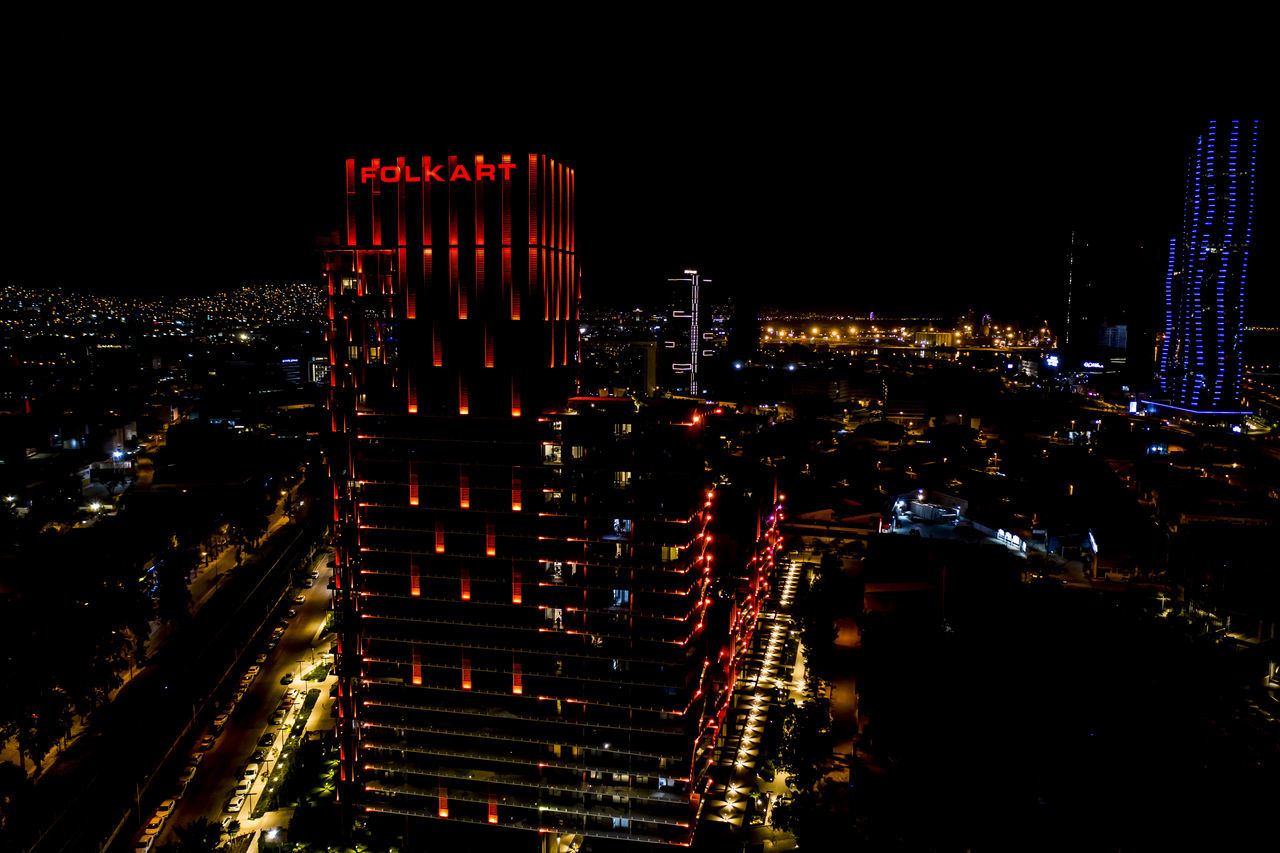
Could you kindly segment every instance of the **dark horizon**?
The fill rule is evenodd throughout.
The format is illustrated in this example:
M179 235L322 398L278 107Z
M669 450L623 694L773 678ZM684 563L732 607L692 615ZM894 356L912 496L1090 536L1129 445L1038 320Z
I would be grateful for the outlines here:
M172 119L162 127L137 124L89 157L68 128L51 124L10 151L11 162L84 164L82 168L12 170L7 281L95 292L163 296L227 289L257 281L320 281L318 242L338 227L344 157L438 150L543 150L576 169L585 306L638 303L671 272L693 266L752 305L787 309L954 315L967 310L1052 322L1058 316L1068 234L1075 228L1101 247L1104 285L1143 315L1157 306L1166 243L1178 225L1183 161L1203 122L1128 118L1088 123L1007 115L941 120L869 119L876 132L846 144L844 128L808 125L799 130L753 126L740 116L693 135L640 133L620 121L561 129L520 123L521 134L434 132L430 127L398 127L380 138L303 133L281 121L241 132L210 130L192 117ZM1270 174L1264 141L1249 322L1270 324L1280 306L1263 283L1271 277ZM1124 263L1106 263L1140 247L1158 256L1137 281L1121 272ZM167 167L158 152L175 152Z

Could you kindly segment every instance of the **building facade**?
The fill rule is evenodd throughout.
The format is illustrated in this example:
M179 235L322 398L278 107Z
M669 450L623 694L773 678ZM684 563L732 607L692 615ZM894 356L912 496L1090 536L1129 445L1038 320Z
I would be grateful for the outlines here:
M1252 247L1255 209L1255 176L1260 133L1259 120L1213 120L1198 139L1186 166L1182 231L1170 241L1164 296L1164 320L1157 365L1159 385L1171 408L1191 414L1220 415L1241 414L1244 365L1244 328L1249 260Z
M1059 346L1065 352L1072 356L1077 355L1081 349L1090 348L1096 343L1096 311L1097 289L1089 243L1077 232L1072 230L1070 236L1066 260L1066 271L1064 293L1064 309Z
M712 751L776 540L764 506L747 559L718 568L712 526L716 496L706 464L701 414L638 408L629 400L577 397L579 276L575 256L574 170L542 154L348 160L346 234L324 261L329 290L330 393L339 671L340 800L352 813L449 822L489 841L504 829L555 839L578 835L624 842L689 843Z

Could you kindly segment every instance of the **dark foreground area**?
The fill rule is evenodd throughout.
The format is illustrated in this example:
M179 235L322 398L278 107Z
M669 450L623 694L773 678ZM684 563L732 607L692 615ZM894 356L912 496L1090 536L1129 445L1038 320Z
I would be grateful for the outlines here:
M1280 757L1269 709L1280 710L1262 683L1258 651L1201 635L1185 621L1157 617L1154 602L1137 594L1115 596L1050 587L1018 586L951 624L952 631L871 622L855 662L863 701L874 722L862 745L867 760L856 775L856 832L871 849L1046 850L1238 849L1269 834L1268 821L1280 790Z

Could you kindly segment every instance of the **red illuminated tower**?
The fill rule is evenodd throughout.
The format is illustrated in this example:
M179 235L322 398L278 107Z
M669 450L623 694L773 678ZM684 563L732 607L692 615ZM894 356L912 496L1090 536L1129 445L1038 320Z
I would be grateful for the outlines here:
M573 170L543 154L356 158L346 163L346 227L342 246L327 251L333 484L340 683L341 802L359 812L447 821L483 832L517 830L675 844L689 842L703 780L766 562L760 557L719 596L709 535L715 491L709 490L700 422L688 409L638 412L630 401L576 397L578 298ZM757 544L775 542L773 531L756 530Z

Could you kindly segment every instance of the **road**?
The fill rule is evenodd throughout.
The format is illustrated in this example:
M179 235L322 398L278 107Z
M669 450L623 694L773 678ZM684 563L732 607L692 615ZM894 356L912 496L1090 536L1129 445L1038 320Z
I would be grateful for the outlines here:
M267 610L287 586L289 567L309 551L323 531L322 522L303 522L291 541L270 545L262 563L237 575L169 641L147 669L130 680L112 703L100 709L91 727L45 772L23 816L22 834L39 853L96 850L124 818L123 836L135 829L133 802L140 792L145 811L160 800L160 774L153 785L151 775L161 763L175 768L185 755L174 742L189 743L196 730L187 728L194 713L205 716L204 701L266 618Z
M321 575L311 588L301 590L307 601L295 606L299 614L291 619L276 649L270 653L260 673L233 712L211 750L207 752L178 806L158 838L159 845L178 840L175 829L203 817L217 822L228 815L223 811L239 778L239 772L258 748L258 739L267 733L275 734L276 750L281 745L287 730L269 726L269 720L288 688L280 682L285 673L292 673L296 679L291 686L299 689L297 708L307 689L322 687L321 699L312 710L310 728L319 727L321 717L329 712L328 687L333 677L320 684L301 681L300 677L321 661L332 640L332 634L320 635L330 607L328 552L321 552L314 565ZM244 809L235 816L242 823L242 832L276 825L272 812L255 822L250 820L251 804L257 803L270 768L264 765ZM294 723L292 708L285 724Z

